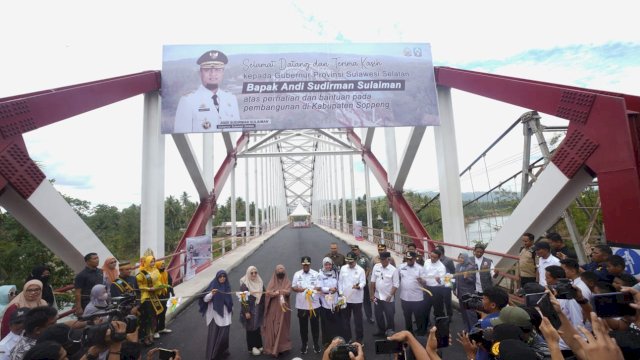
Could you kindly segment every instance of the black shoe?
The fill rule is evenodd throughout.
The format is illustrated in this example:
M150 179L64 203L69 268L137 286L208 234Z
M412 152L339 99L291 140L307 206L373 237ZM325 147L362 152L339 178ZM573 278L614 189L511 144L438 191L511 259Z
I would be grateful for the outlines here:
M319 353L321 352L321 348L318 344L314 344L314 353L318 354Z
M307 344L303 344L301 348L301 354L306 354L307 352Z

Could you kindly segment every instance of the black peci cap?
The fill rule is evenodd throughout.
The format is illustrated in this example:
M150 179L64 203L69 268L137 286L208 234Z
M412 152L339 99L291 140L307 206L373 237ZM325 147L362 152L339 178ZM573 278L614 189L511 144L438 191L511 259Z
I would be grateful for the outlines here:
M303 256L301 259L301 264L304 265L310 265L311 263L311 258L308 256Z
M226 55L222 52L217 50L210 50L201 55L197 60L197 64L202 68L223 68L228 63L228 59Z

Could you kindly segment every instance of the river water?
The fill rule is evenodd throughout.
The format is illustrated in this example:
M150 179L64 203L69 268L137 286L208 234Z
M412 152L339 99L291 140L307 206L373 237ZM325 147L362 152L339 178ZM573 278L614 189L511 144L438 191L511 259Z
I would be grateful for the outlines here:
M506 215L504 216L498 216L482 218L472 222L466 225L465 230L469 247L477 241L481 241L484 243L488 243L496 237L498 231L510 216Z

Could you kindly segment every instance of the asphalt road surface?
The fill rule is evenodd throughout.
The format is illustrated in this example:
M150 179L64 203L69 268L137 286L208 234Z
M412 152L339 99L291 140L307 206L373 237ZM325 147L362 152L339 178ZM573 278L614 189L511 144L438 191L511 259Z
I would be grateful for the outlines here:
M291 279L296 271L301 270L300 259L307 254L312 260L312 269L320 269L323 256L329 252L330 242L337 242L341 253L345 254L350 251L347 244L316 227L311 228L284 228L268 240L254 253L246 258L242 264L228 272L233 292L239 288L239 280L245 273L247 267L251 265L256 266L266 286L277 264L283 264L287 270L287 276ZM207 330L204 318L199 314L197 302L193 302L190 306L182 311L167 327L174 331L170 334L165 334L155 341L155 346L171 349L180 349L183 360L200 360L205 358L205 354ZM254 356L247 352L245 333L238 319L237 302L234 295L234 311L230 334L230 359L265 359L274 358L266 355ZM314 355L311 342L308 354L300 355L301 345L298 320L294 312L291 318L291 338L293 345L292 351L281 355L280 359L292 359L299 356L303 359L322 359L322 353ZM376 324L370 324L364 319L364 327L365 359L391 359L389 355L375 355L373 332L377 332ZM466 359L461 347L455 340L451 347L443 349L443 359ZM403 329L404 321L398 297L396 303L395 326L397 330ZM461 316L456 312L451 327L451 333L455 334L463 328ZM294 308L293 292L290 307Z

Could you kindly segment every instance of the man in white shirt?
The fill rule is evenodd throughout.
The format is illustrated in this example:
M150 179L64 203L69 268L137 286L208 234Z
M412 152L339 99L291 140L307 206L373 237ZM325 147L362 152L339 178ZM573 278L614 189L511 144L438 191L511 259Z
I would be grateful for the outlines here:
M572 280L572 284L580 290L582 294L583 298L590 302L593 296L592 292L589 288L580 277L579 264L577 260L572 258L568 258L566 259L560 260L560 265L565 272L567 278Z
M560 305L562 311L567 317L576 329L580 326L584 326L584 321L582 309L575 299L557 299ZM546 282L550 287L554 286L558 283L558 279L566 278L566 274L560 265L549 265L545 271ZM561 351L565 351L570 350L569 346L560 338L559 346Z
M363 318L362 307L364 291L366 284L365 272L363 268L356 264L356 256L353 252L349 252L345 258L347 265L341 267L338 282L338 291L346 297L347 307L342 313L345 320L346 337L347 342L351 342L352 337L351 324L351 316L354 315L355 334L356 332L355 341L362 344L363 334Z
M320 305L318 291L321 291L319 281L318 273L310 268L311 259L308 255L301 258L302 269L296 272L293 277L292 284L292 290L297 293L295 304L299 321L300 333L302 345L301 350L301 354L306 354L308 347L308 334L309 322L311 326L312 338L315 353L320 353L321 349L319 343L319 309Z
M441 291L440 286L444 286L444 276L446 273L446 268L440 260L442 253L438 250L434 250L429 255L429 261L426 261L424 266L425 270L426 288L431 294L425 293L424 295L423 302L425 311L424 315L424 319L422 323L423 327L418 329L418 335L426 335L429 329L431 308L433 307L434 311L434 317L444 317L444 304Z
M394 330L394 326L395 306L394 297L399 285L399 276L394 266L390 264L391 253L385 251L379 254L380 262L374 265L371 275L370 282L370 288L371 300L374 304L374 309L378 331L374 336L381 337L385 337L386 330Z
M481 244L476 244L474 248L474 258L476 266L479 271L475 273L476 281L476 291L479 295L483 295L484 289L486 289L493 286L492 278L496 276L495 269L495 265L491 259L484 257L485 247Z
M416 264L417 252L410 251L405 254L406 262L401 264L396 271L399 273L400 287L400 296L403 313L405 320L405 329L413 333L413 321L414 317L417 324L417 328L420 329L424 327L421 323L424 319L423 294L422 288L426 287L426 273L425 268Z
M539 258L537 276L538 274L538 283L543 286L547 286L547 282L545 276L545 271L547 267L553 265L560 266L560 260L551 254L550 244L544 241L540 241L534 247L536 254Z
M24 329L24 320L25 316L29 309L30 308L20 308L11 314L9 321L10 327L10 331L0 342L0 360L8 360L11 351L22 337L22 333Z

